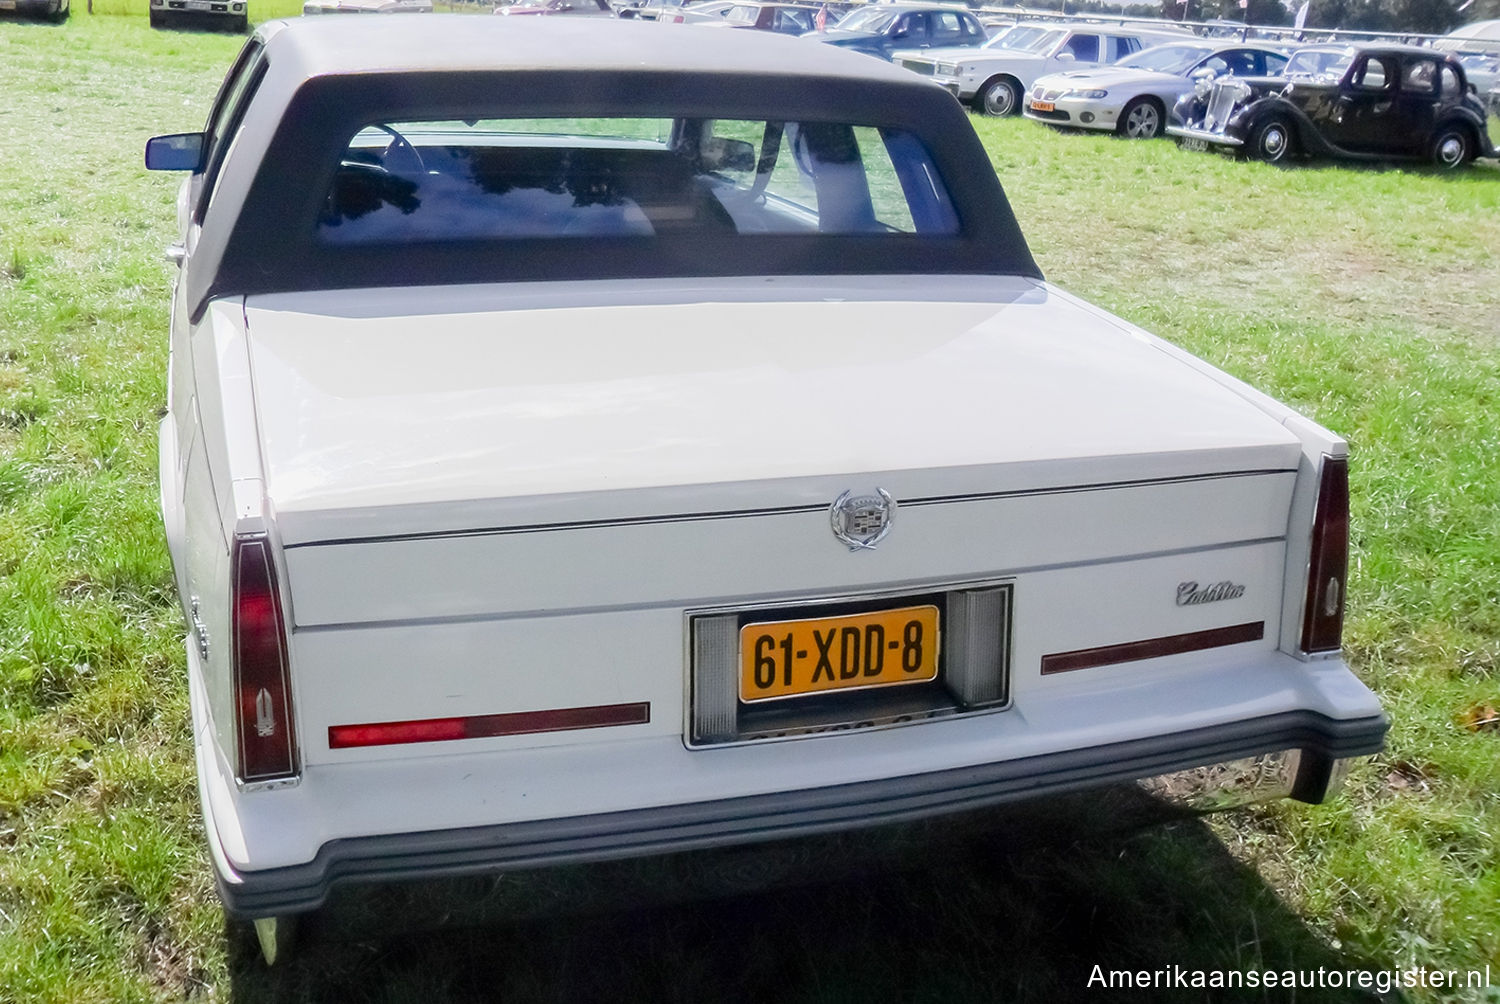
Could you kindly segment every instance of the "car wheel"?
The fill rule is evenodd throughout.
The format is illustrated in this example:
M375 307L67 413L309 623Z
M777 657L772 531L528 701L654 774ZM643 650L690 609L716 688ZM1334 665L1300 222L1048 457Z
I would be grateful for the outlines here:
M149 24L151 28L163 28L165 25L165 14L154 10L149 11Z
M1465 129L1457 126L1449 126L1439 129L1433 139L1430 149L1431 160L1439 169L1450 170L1463 166L1473 156L1473 148L1469 134Z
M1296 152L1295 138L1290 125L1286 120L1279 118L1270 118L1259 124L1253 131L1250 144L1253 155L1258 159L1268 163L1277 164L1287 162Z
M1126 138L1137 139L1151 139L1161 135L1164 127L1164 117L1162 107L1152 98L1137 98L1126 105L1117 124L1117 132Z
M248 31L248 14L239 18L237 21L233 22L232 29L236 34L246 34Z
M1004 78L997 78L984 86L980 93L978 103L980 112L994 116L1007 116L1015 114L1019 109L1021 92L1015 81Z

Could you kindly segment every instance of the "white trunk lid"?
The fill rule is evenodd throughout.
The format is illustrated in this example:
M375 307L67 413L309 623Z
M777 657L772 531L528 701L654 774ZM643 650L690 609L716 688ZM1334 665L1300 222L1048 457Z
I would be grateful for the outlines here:
M1042 284L1010 278L779 280L451 289L253 297L246 309L267 486L285 543L825 504L844 487L867 491L876 481L900 500L1294 468L1299 445L1278 422L1234 391L1164 351L1159 342Z

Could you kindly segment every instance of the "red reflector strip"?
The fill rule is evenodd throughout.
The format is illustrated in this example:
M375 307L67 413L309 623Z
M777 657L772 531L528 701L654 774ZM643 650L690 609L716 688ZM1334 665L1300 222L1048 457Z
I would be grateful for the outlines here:
M462 717L335 726L328 727L329 746L334 749L382 745L497 737L650 723L650 705L646 702L637 703Z
M1265 626L1264 621L1121 644L1047 655L1041 659L1041 673L1045 675L1197 651L1263 639Z

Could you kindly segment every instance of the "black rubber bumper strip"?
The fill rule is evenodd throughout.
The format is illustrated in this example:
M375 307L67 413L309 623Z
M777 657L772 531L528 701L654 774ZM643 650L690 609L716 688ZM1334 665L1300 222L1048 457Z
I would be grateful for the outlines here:
M1166 735L956 769L835 786L664 807L458 829L338 839L326 843L308 864L241 873L237 883L219 882L220 895L230 913L247 917L266 917L317 910L335 882L373 882L583 863L793 837L897 822L1137 779L1287 749L1303 749L1325 772L1333 760L1379 752L1389 724L1384 715L1344 721L1308 711L1296 711Z

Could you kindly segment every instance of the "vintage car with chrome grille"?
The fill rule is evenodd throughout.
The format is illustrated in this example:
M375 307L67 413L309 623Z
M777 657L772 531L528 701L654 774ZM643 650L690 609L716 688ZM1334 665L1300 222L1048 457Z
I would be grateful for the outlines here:
M1282 82L1251 78L1219 81L1179 106L1181 122L1167 129L1184 147L1229 152L1277 164L1302 156L1323 156L1356 160L1427 160L1442 169L1458 168L1479 156L1497 157L1487 126L1488 108L1468 82L1461 61L1449 54L1418 46L1312 46L1295 53Z
M1223 764L1213 787L1318 802L1334 788L1343 761L1381 748L1387 719L1339 654L1348 538L1348 454L1344 440L1209 365L1044 281L966 114L943 88L897 67L771 33L657 29L636 22L435 16L296 20L263 24L231 67L203 129L149 140L147 167L182 170L167 407L160 438L161 508L187 626L186 671L207 843L225 907L254 923L269 958L283 950L291 918L324 905L333 885L586 862L856 829Z
M1181 96L1168 115L1168 134L1178 135L1173 127L1218 128L1236 107L1265 96L1278 93L1295 81L1313 82L1337 80L1347 67L1350 59L1350 48L1344 44L1318 44L1299 48L1291 53L1287 62L1279 74L1263 76L1245 74L1226 77L1207 75L1196 78L1192 89ZM1186 149L1203 150L1208 146L1201 140L1178 137L1178 144Z

